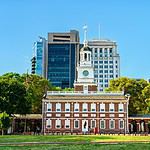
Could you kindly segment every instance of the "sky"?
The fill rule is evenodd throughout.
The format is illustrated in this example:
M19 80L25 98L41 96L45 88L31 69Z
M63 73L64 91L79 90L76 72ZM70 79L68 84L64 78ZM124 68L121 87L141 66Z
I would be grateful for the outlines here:
M83 27L85 24L88 26L87 39L90 40L95 39L99 37L99 24L100 26L100 39L109 39L117 42L118 48L118 52L120 55L120 63L121 67L120 70L121 76L124 76L132 78L142 78L146 79L150 78L150 6L150 0L1 0L0 3L0 75L4 74L8 72L16 72L21 74L27 72L27 70L31 71L31 58L33 54L33 49L32 49L34 41L38 40L38 36L42 36L47 38L48 32L67 32L74 28L80 32L80 42L83 43Z

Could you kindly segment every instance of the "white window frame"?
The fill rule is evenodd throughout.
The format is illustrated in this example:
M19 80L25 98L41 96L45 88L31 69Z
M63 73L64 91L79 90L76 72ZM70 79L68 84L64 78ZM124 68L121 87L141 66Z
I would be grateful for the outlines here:
M61 112L61 103L56 103L56 112Z
M100 105L100 112L105 112L105 105L106 104L102 103Z
M51 119L47 119L46 122L46 128L51 128L52 126L52 120Z
M96 112L96 104L95 103L91 103L91 112Z
M70 103L65 103L65 112L70 112Z
M68 129L70 128L70 120L68 119L66 120L65 121L65 128ZM68 127L67 128L67 126L68 126Z
M113 103L110 103L109 106L109 112L114 112L115 110L114 111L115 108Z
M79 120L74 120L74 129L79 129L79 124ZM75 127L75 121L77 121L78 123L78 127Z
M74 112L79 112L79 103L74 103Z
M58 118L55 122L55 128L61 128L61 120L59 119ZM60 127L57 127L58 124Z
M123 129L124 129L124 121L125 120L121 119L119 121L119 129ZM121 126L121 122L123 122L122 126L123 124L123 127L121 128L120 124Z
M119 112L124 112L124 107L123 103L119 103L118 108Z
M82 112L88 112L88 104L87 103L83 103L82 106Z
M52 112L52 103L47 103L47 112Z
M96 122L96 120L91 120L91 129L92 128L95 128L96 126ZM95 121L94 125L95 123L95 126L93 127L92 124L93 121L94 123Z
M100 120L100 130L101 129L105 129L105 122L107 122L103 119L104 120ZM104 122L104 128L102 128L101 124L102 125L101 121L102 122Z
M113 119L109 120L109 129L114 129L115 129L115 121L116 120L111 120ZM113 121L113 123L114 127L112 128L111 127L111 122Z

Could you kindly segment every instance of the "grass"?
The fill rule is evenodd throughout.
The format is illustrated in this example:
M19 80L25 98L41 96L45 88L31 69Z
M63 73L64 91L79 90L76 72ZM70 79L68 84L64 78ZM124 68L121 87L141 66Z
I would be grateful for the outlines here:
M0 136L0 143L7 143L24 142L88 142L86 143L95 142L105 142L128 141L133 141L137 142L140 141L146 141L146 140L150 142L150 136L133 136L125 135L127 136L121 135L58 135L52 135L46 136L40 135L36 136L32 135L3 135L5 136Z
M150 145L149 143L143 144L145 143L141 143L137 144L126 144L104 145L95 144L77 145L59 145L55 144L51 145L36 145L20 146L4 146L0 147L0 150L93 150L91 149L96 150L136 150L134 149L138 150L142 150L141 149L145 150L149 150L150 149Z
M142 150L140 149L146 150L150 150L150 136L138 136L110 135L58 135L52 135L46 136L40 135L36 136L32 135L3 135L5 136L0 136L0 146L0 150L46 150L92 150L90 149L97 150L123 150ZM15 144L20 142L65 142L61 144L39 144L41 143L35 144L23 144ZM94 143L94 144L90 142L119 142L115 144L102 144ZM124 143L122 142L132 141L134 143ZM147 143L138 143L136 142L147 141ZM76 142L85 142L85 144L79 144ZM69 144L66 142L74 142L74 144ZM10 146L6 144L11 143ZM3 142L4 144L5 145L1 145Z

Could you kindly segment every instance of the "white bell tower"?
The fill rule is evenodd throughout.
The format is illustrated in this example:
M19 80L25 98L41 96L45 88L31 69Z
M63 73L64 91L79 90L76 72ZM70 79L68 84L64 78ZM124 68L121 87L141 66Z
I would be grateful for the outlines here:
M90 91L97 91L97 85L94 81L94 69L91 62L91 50L88 46L86 38L87 28L84 28L84 46L81 48L80 53L80 61L77 67L77 80L74 84L75 90L78 91L83 91L84 93L88 93Z

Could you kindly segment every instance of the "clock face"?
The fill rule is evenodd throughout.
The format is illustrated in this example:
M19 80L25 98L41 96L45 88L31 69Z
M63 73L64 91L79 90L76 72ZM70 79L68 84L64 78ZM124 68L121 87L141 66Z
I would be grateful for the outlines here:
M90 73L86 70L84 70L83 73L84 76L88 76L89 74Z

